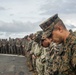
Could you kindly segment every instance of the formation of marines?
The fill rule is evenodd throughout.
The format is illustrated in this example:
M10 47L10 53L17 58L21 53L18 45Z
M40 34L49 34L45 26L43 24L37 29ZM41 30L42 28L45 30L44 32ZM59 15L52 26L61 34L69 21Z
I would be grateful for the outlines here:
M15 39L9 38L9 40L7 39L0 39L0 53L5 54L13 54L24 55L24 51L23 42L22 44L23 39L17 38Z
M67 30L67 29L63 22L58 16L58 14L55 14L55 15L51 17L39 25L41 27L42 31L38 31L34 34L31 34L21 39L11 39L10 37L9 41L5 40L3 41L7 43L6 44L0 43L0 53L4 53L3 52L6 51L5 53L8 53L8 51L10 55L10 53L17 54L21 54L25 55L25 56L27 59L26 63L28 67L29 71L31 71L33 75L76 75L76 32L74 32L71 30ZM1 39L0 42L2 41ZM3 47L4 46L6 47Z

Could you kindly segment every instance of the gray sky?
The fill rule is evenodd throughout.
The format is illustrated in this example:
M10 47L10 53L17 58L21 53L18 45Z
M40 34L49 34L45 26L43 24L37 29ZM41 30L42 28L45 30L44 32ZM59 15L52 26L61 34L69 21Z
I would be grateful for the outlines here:
M0 38L5 38L12 37L16 38L17 37L24 37L26 35L31 33L35 33L37 31L41 30L41 27L40 29L39 24L46 20L48 18L57 13L58 13L59 16L63 21L68 29L76 30L76 20L75 22L76 14L76 0L0 0Z

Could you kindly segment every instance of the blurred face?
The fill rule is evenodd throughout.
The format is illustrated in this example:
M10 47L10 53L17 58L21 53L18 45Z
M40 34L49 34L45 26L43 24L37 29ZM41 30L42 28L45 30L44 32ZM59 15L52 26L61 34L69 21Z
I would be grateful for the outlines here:
M56 44L60 44L62 41L62 34L60 30L53 30L52 34L52 38L53 42L58 43Z
M41 42L43 47L48 47L50 44L52 39L46 38Z

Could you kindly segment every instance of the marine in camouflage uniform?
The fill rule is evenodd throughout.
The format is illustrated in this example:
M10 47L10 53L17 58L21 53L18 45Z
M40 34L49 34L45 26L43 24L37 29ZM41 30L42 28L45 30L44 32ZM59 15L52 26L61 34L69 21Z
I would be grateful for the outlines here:
M43 48L37 45L37 49L36 53L37 51L36 56L36 69L38 73L38 75L44 75L44 63L43 65L44 61L41 61L45 58L43 57L41 59L42 54L43 55L42 50L43 52Z
M30 53L32 56L32 63L34 74L36 71L36 61L35 52L37 48L37 43L34 41L33 40L32 47Z
M22 46L24 47L24 51L25 57L27 56L28 44L28 38L27 40L28 36L28 35L24 37L22 41Z
M0 38L0 52L1 54L2 46L2 42Z
M45 34L42 35L42 45L43 47L48 47L46 52L47 54L46 54L46 64L45 65L47 66L45 67L45 75L55 75L57 73L57 69L58 67L57 66L58 66L58 62L57 62L57 59L59 59L60 55L59 55L59 50L60 50L61 45L60 46L59 45L56 45L56 43L54 43L51 41L51 38L47 34L45 35ZM49 33L50 34L50 33ZM49 46L49 47L48 46Z
M44 48L43 46L42 54L40 59L42 64L43 64L43 75L49 75L47 69L48 71L47 67L48 69L48 56L50 48L48 47Z
M75 75L76 73L76 36L72 33L70 33L68 37L64 43L63 42L63 47L64 51L63 51L61 56L62 60L60 63L61 63L59 67L59 75Z
M22 38L21 43L22 55L26 56L25 55L25 51L26 39L24 38Z
M39 75L46 75L46 69L47 65L46 60L47 50L50 48L45 48L41 46L41 43L42 39L40 37L40 42L39 44L38 42L39 46L40 49L36 51L39 51L40 55L36 60L36 66L37 68L36 67L38 74ZM43 33L43 32L42 31L42 33ZM41 35L42 37L42 34ZM39 36L39 35L38 34L38 36ZM37 49L38 49L38 48L37 47Z
M7 53L6 44L6 40L4 39L2 39L2 46L1 53Z
M13 42L12 38L9 38L8 45L8 52L9 54L13 54L14 53L13 46ZM16 51L15 50L15 52L16 52Z
M33 48L34 50L32 50L32 57L33 61L32 59L33 65L34 70L33 75L38 75L39 73L39 59L41 54L40 45L39 47L38 43L34 42L33 46L35 46ZM35 48L36 49L34 49L34 48Z
M20 56L21 52L21 39L17 38L16 38L15 42L17 54L19 54Z
M43 51L42 45L41 47L40 43L41 39L42 31L38 31L36 34L36 36L33 43L31 53L32 53L33 63L34 71L34 75L44 75L44 66L41 61L41 57L43 54L42 50Z
M33 70L32 63L32 55L30 53L32 46L32 38L31 40L30 36L28 36L27 41L26 52L27 64L27 65L29 69L29 71L32 71Z
M43 29L43 30L45 33L46 34L50 33L50 34L52 37L53 41L57 43L57 44L62 43L63 49L60 55L61 59L59 61L57 60L59 62L58 67L57 66L58 71L56 75L76 75L76 36L74 35L75 34L67 30L64 24L60 18L59 18L57 14L56 14L50 18L39 26ZM60 53L60 50L59 51Z
M49 51L47 60L48 66L47 67L47 71L49 74L50 75L57 75L58 73L58 69L60 64L61 58L61 56L60 55L63 49L60 47L62 47L60 43L60 45L56 45L56 43L52 43L54 42L50 43L50 47L49 45L50 49L50 51Z

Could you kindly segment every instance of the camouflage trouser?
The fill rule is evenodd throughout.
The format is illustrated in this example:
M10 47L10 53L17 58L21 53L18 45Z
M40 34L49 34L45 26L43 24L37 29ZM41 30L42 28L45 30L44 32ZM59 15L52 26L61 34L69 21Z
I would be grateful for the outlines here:
M29 70L33 70L32 61L32 57L28 51L27 53L27 57L26 55L27 60L26 63L29 69Z
M17 54L19 54L20 56L21 52L21 47L17 47L16 45Z
M1 53L7 53L6 47L4 46L2 46Z
M7 53L12 54L13 54L13 50L12 46L9 46L9 52Z
M46 61L44 64L44 75L50 75L47 68L48 66Z
M36 59L32 59L32 62L33 68L36 72Z
M37 58L36 61L36 69L38 73L38 75L44 75L44 64L41 63L40 58Z

